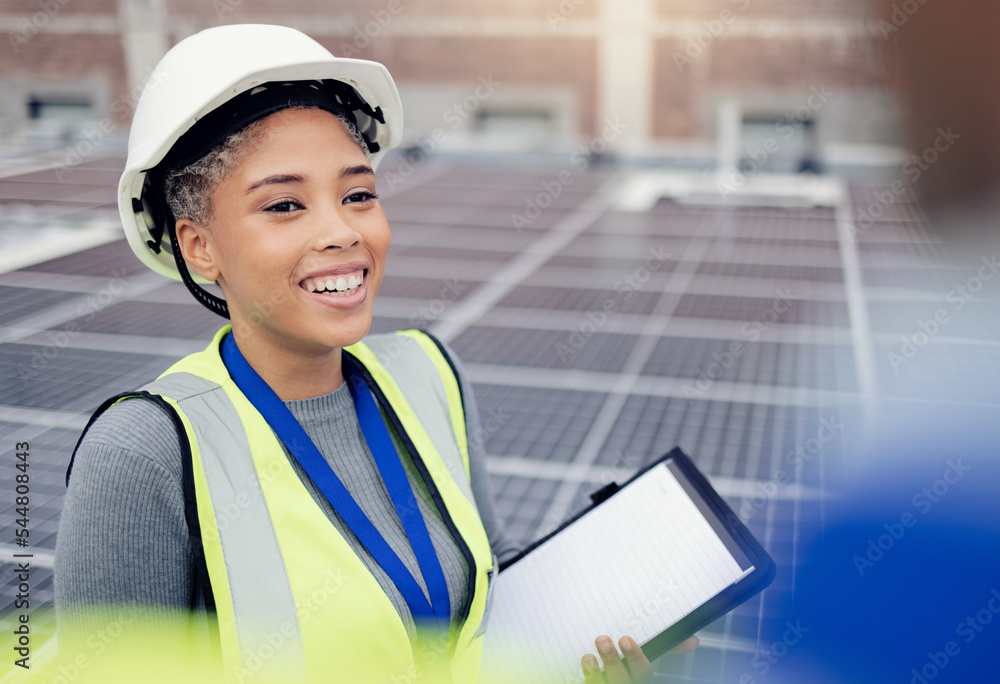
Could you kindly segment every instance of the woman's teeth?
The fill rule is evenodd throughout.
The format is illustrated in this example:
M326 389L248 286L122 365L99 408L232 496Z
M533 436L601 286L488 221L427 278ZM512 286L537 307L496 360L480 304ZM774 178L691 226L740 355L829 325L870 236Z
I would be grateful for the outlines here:
M364 277L363 270L346 275L321 277L308 279L304 282L304 286L308 291L322 293L344 296L351 294L362 284Z

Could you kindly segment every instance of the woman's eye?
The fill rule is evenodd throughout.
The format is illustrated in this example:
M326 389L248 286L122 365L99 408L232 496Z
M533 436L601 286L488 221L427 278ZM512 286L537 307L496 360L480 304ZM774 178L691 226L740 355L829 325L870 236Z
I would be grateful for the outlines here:
M378 194L367 191L360 191L353 193L346 198L345 197L345 202L356 203L360 202L361 203L372 201L379 198Z
M265 211L276 213L290 213L295 208L301 208L301 205L293 200L287 199L277 202L267 207Z

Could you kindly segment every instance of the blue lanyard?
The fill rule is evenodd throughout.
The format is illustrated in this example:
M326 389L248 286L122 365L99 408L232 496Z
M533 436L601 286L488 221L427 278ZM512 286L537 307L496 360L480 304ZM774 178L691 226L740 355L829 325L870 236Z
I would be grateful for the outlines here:
M343 364L344 374L352 393L359 422L366 441L374 457L381 476L416 556L422 574L431 596L431 603L406 567L363 512L288 408L247 362L237 347L232 334L228 332L221 346L222 359L236 385L259 412L361 543L388 575L404 597L414 618L423 618L436 623L450 621L449 593L440 562L435 551L402 464L374 399L364 381L348 362Z

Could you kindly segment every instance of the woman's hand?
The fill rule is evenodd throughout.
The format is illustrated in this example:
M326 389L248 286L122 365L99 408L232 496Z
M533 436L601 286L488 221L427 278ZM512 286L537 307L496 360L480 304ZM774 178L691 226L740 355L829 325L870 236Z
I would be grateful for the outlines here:
M645 684L653 681L653 670L650 662L636 641L629 636L623 636L618 642L628 666L627 671L609 635L602 635L594 640L604 666L608 684ZM596 658L590 654L586 654L581 661L586 684L603 684L604 680ZM697 636L692 636L673 649L671 653L683 653L692 651L700 644Z

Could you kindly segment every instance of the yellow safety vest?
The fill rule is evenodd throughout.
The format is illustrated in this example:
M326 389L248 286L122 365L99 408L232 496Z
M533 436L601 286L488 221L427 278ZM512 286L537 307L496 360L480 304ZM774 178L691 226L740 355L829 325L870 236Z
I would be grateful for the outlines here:
M372 336L345 349L362 365L383 412L402 439L444 519L468 561L470 592L459 620L436 642L423 636L411 644L401 617L373 575L313 500L288 461L274 432L230 378L218 350L229 325L220 329L205 350L185 357L141 390L161 397L177 411L189 443L198 522L218 628L217 638L227 679L232 681L357 682L477 681L482 657L483 623L493 576L498 569L471 490L465 422L459 385L448 360L434 339L416 330Z

